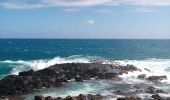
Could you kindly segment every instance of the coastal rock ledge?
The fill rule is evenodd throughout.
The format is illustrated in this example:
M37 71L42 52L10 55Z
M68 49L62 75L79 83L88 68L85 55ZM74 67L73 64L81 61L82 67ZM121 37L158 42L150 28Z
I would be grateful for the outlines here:
M0 97L7 97L13 95L20 95L24 93L32 92L35 90L52 87L58 87L62 86L71 80L74 80L79 82L83 82L84 80L97 79L117 79L120 74L126 73L129 71L134 71L138 70L137 68L132 65L121 66L121 65L108 64L90 63L67 63L65 64L57 64L41 70L35 71L31 70L18 73L20 74L18 75L10 75L1 80L0 81Z

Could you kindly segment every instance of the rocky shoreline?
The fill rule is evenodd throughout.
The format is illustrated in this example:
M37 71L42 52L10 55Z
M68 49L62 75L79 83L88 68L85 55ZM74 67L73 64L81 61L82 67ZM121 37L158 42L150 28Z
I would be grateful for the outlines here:
M103 97L103 96L99 94L95 95L90 94L84 95L85 94L81 94L78 96L68 96L64 98L59 97L55 98L54 98L50 96L45 97L43 96L36 96L35 95L34 100L107 100L107 97ZM121 97L113 100L141 100L143 99L137 96L128 96L126 97ZM170 100L170 97L166 98L163 98L158 95L159 94L155 94L151 96L151 99L146 99L149 100Z
M18 73L20 74L18 75L10 75L1 80L0 81L0 97L2 98L6 98L12 100L21 100L25 98L19 98L22 94L31 92L44 89L45 88L57 87L61 87L70 82L71 80L77 82L82 82L85 80L92 80L90 79L99 80L103 79L116 80L120 80L119 75L130 72L136 71L140 70L135 67L135 66L131 65L121 66L123 65L112 64L92 63L68 63L64 64L57 64L41 70L35 71L31 70ZM68 97L64 98L60 98L60 97L56 98L39 96L35 96L34 100L100 100L104 97L99 94L97 95L91 95L93 94L86 95L80 94L79 96L75 97L68 96ZM162 90L157 90L153 87L149 87L145 90L156 96L152 96L153 100L170 100L170 99L160 99L161 97L159 99L155 99L153 98L158 98L160 96L156 94L160 92L165 92ZM168 78L165 76L151 76L147 78L146 77L145 75L141 75L137 77L139 78L143 78L153 82L157 82L160 80ZM130 97L131 99L128 97L125 98L119 98L116 100L141 100L141 98ZM125 94L126 90L118 90L114 93L121 94ZM135 93L127 91L129 93L134 94L140 91L141 86L140 85L138 90L137 88ZM92 98L90 99L87 98Z

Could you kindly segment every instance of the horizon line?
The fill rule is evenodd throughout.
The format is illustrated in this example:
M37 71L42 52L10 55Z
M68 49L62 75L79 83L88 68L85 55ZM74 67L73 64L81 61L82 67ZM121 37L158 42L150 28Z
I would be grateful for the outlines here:
M58 40L62 39L69 40L170 40L170 38L0 38L1 39L22 39L20 40L25 39L37 39L42 40L45 39L43 40L51 39L55 39L53 40L57 39L55 40L59 39Z

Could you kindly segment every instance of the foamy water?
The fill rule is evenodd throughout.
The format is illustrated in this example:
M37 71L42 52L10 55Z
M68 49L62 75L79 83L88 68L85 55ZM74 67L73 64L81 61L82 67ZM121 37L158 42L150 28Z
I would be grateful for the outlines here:
M125 65L130 64L135 66L141 70L142 71L130 72L129 71L128 76L127 74L123 74L121 77L127 78L136 77L141 74L146 74L147 77L154 75L157 76L165 75L167 76L167 80L162 80L162 82L165 82L170 83L170 70L168 70L170 67L170 59L147 59L145 60L132 60L116 61L117 62L118 62L123 65Z

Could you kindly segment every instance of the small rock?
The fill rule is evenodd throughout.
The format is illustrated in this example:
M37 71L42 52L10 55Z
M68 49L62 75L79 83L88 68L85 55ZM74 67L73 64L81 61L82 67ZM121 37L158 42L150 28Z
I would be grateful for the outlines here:
M156 93L165 93L165 91L161 90L156 90Z
M63 100L72 100L74 99L70 96L68 96Z
M83 82L83 79L80 77L76 77L75 80L77 82Z
M77 100L86 100L86 96L82 94L80 94L77 98Z
M152 94L152 98L155 100L164 100L157 94L153 95Z
M143 69L149 72L151 72L149 69L145 68Z
M139 97L135 97L131 96L131 97L119 98L116 100L143 100Z
M157 81L165 79L167 79L167 76L152 76L148 77L148 80L153 81Z
M34 100L45 100L45 97L43 96L36 96L35 95Z
M147 93L151 93L152 94L156 93L156 91L154 87L153 86L149 86L146 91Z
M52 100L54 99L50 96L49 96L44 99L46 100Z
M58 97L53 100L64 100L60 97Z
M144 79L146 76L146 74L143 74L136 76L140 79Z

